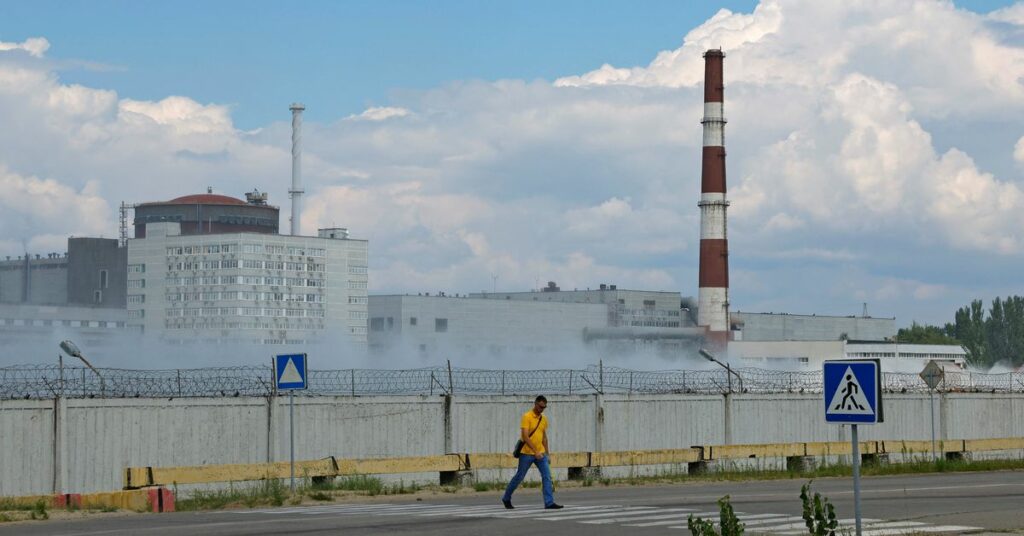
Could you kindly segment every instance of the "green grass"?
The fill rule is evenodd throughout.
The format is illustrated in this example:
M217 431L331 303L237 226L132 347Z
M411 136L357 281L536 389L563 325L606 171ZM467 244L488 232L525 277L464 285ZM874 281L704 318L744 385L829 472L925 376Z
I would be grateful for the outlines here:
M279 480L268 480L251 486L238 488L233 486L225 490L196 490L187 498L176 501L176 509L182 511L221 509L230 505L241 504L251 508L264 505L279 506L283 505L289 494L288 486Z
M27 503L9 498L0 498L0 511L31 511L37 508L37 503Z

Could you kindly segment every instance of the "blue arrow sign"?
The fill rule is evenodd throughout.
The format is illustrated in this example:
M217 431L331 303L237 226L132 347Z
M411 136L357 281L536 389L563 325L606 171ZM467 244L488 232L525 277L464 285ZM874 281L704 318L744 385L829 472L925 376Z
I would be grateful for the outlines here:
M279 355L275 357L276 379L276 386L278 390L284 390L307 389L307 363L306 354L290 354L288 355Z
M825 421L832 423L872 424L883 422L880 360L838 360L825 362L823 370L824 385Z

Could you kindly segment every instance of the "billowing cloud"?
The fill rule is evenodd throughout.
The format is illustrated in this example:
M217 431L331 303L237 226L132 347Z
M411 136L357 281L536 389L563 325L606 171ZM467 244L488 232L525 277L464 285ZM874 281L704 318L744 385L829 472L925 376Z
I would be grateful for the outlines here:
M1024 204L1018 163L1024 163L1024 138L1014 131L1001 159L971 149L997 125L1019 125L1024 119L1024 52L1020 4L985 16L932 0L839 2L764 0L750 14L722 10L696 28L680 28L681 46L652 54L644 65L602 66L549 81L465 81L423 91L398 93L387 103L344 118L318 118L315 103L307 103L304 138L305 234L321 226L349 227L354 237L370 239L371 285L376 291L478 291L493 286L525 290L555 279L563 288L587 288L604 281L626 287L674 289L695 294L704 50L721 47L727 54L725 72L733 302L738 308L855 314L863 301L905 319L940 321L970 296L988 297L1012 287L1024 249ZM2 228L54 236L83 230L116 234L114 208L119 202L164 199L212 187L234 196L255 187L268 191L288 221L289 118L246 133L234 127L229 106L170 95L151 102L126 99L110 90L64 83L43 56L49 43L29 42L0 46L0 113L12 128L0 129L0 165L22 181L54 181L56 197L105 201L69 224L45 217L27 227L20 212L0 213Z

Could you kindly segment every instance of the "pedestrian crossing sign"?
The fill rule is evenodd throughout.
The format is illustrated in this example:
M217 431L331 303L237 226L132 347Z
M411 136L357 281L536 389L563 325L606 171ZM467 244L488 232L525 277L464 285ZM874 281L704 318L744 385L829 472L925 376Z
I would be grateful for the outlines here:
M825 422L836 423L871 424L883 422L881 369L879 360L837 360L825 362L823 372L824 388Z
M289 355L277 355L275 361L276 377L276 386L278 390L307 389L307 379L306 354L291 354Z

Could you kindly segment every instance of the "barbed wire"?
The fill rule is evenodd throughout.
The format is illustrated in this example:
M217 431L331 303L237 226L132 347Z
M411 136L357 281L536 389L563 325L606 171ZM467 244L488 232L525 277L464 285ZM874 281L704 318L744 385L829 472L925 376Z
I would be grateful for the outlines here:
M641 371L622 368L591 366L585 369L539 370L495 370L440 367L398 370L369 369L309 370L309 389L295 392L300 396L429 395L596 394L633 394L818 393L822 391L821 371L785 371L751 368L696 370ZM97 398L264 397L277 396L271 367L252 366L188 369L150 370L99 368L98 374L84 367L61 367L53 365L21 365L0 368L0 399ZM1024 372L988 373L948 371L936 390L942 392L1024 392ZM886 372L883 376L884 390L888 392L928 392L928 387L917 374Z

